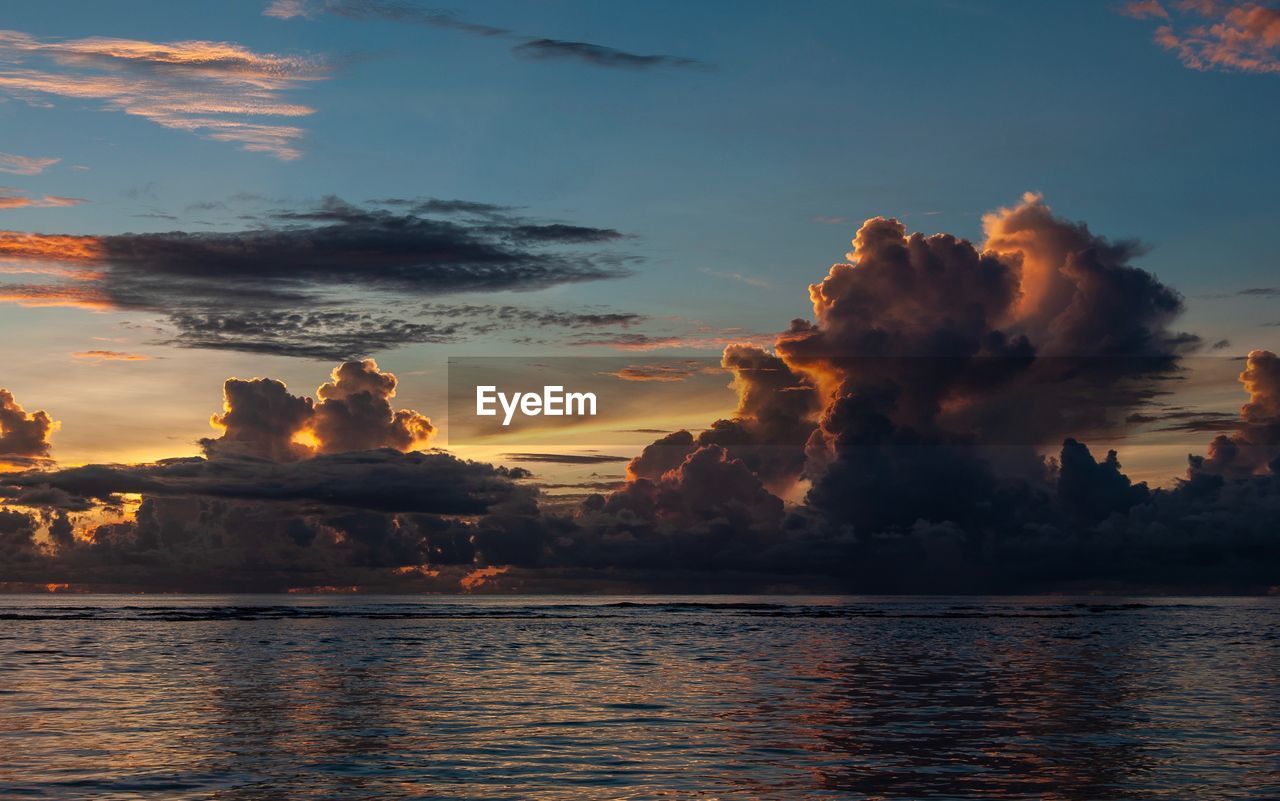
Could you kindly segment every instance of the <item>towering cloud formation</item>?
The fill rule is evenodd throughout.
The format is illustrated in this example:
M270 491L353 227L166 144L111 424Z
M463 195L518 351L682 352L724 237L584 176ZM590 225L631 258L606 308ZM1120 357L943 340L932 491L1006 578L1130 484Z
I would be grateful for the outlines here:
M1238 377L1251 399L1241 408L1240 419L1236 433L1229 435L1218 435L1210 444L1207 456L1191 456L1190 471L1193 477L1197 474L1218 475L1234 479L1243 478L1268 469L1280 476L1280 357L1268 351L1256 350L1248 355L1246 368Z
M209 458L224 455L251 456L280 462L295 461L310 454L312 449L294 439L310 426L314 414L313 401L309 398L295 396L289 393L284 383L273 379L257 378L250 380L231 378L224 383L224 412L211 417L211 424L224 430L222 437L201 440L201 444Z
M0 465L24 465L46 460L50 454L49 436L57 424L45 411L27 412L17 402L11 392L0 388Z
M435 430L429 419L414 410L393 410L389 400L394 397L397 380L393 374L380 371L374 359L346 362L333 369L330 382L322 384L317 391L318 401L290 394L284 383L273 379L228 379L224 385L224 412L213 416L210 423L224 430L223 436L200 441L209 458L224 456L249 456L279 462L297 461L317 453L330 454L385 448L406 451L426 444Z
M1196 341L1168 330L1183 305L1177 294L1131 263L1135 246L1101 239L1084 225L1057 218L1038 195L1027 194L1018 206L999 210L983 219L987 240L982 249L954 236L910 234L898 220L871 218L858 230L848 262L834 265L822 281L809 287L816 320L795 322L776 340L777 356L747 346L727 348L723 363L736 372L741 404L734 420L717 422L696 437L678 432L652 445L628 467L632 481L659 481L699 447L720 444L775 492L804 471L812 481L808 504L831 522L869 528L910 525L916 520L992 525L1027 491L1010 492L1009 480L1043 485L1050 477L1035 449L1117 425L1176 364L1176 358ZM756 443L797 444L808 438L807 449L761 454Z
M350 361L332 370L332 381L321 385L317 392L320 402L316 405L313 428L321 452L332 453L389 447L404 451L426 443L436 430L430 420L416 411L404 410L393 411L389 400L394 397L397 383L394 375L379 371L374 359Z
M664 474L679 467L698 449L713 446L721 450L725 459L742 461L767 487L783 493L800 477L804 467L804 446L815 427L814 417L820 407L818 392L807 379L794 371L779 357L753 345L735 344L726 347L720 363L734 375L732 386L738 394L738 407L731 418L716 421L696 437L686 431L675 432L656 441L628 464L627 473L630 479L661 480Z

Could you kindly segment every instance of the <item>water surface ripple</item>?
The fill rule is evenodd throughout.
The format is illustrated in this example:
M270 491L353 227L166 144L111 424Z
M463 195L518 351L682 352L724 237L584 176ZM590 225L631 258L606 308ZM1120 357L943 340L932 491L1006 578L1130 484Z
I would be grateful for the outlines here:
M1276 799L1280 793L1280 601L1273 599L936 599L727 597L531 598L0 596L0 798L223 799L665 799Z

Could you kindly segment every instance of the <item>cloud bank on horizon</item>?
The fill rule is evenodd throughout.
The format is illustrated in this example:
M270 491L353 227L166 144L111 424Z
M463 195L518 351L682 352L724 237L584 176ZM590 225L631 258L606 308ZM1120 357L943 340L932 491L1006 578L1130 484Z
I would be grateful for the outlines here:
M769 349L753 344L729 345L721 358L739 398L735 413L700 430L666 434L629 462L624 485L565 506L540 495L527 472L416 449L429 444L436 426L423 413L391 405L398 381L370 360L343 362L312 398L295 395L280 381L229 379L202 456L135 465L93 465L60 469L49 465L51 417L26 411L5 392L0 458L18 468L2 476L4 580L13 584L57 582L90 587L232 590L328 585L410 590L454 588L477 569L494 574L488 587L562 589L607 579L616 587L798 587L868 591L976 591L1095 587L1261 590L1273 583L1280 547L1271 524L1280 508L1280 359L1265 350L1250 353L1240 378L1249 399L1169 490L1130 481L1114 452L1096 458L1085 439L1124 425L1153 398L1162 396L1200 339L1175 328L1183 302L1176 292L1131 262L1137 246L1102 238L1084 224L1058 218L1037 194L986 216L982 246L950 235L909 233L897 219L872 218L860 226L847 259L809 288L814 319L793 321ZM106 261L91 247L96 268L110 270L134 251L163 266L173 244L162 236L160 243L127 241ZM321 227L370 213L337 206L316 212ZM25 246L84 251L86 242L72 238ZM548 234L557 242L603 236L592 229ZM388 280L403 290L418 280L390 265Z

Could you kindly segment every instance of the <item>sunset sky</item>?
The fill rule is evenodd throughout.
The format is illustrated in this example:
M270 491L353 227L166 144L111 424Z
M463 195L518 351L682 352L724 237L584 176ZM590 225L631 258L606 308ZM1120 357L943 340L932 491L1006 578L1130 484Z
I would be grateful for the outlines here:
M1023 214L1042 226L1082 222L1104 262L1153 274L1150 332L1176 343L1157 353L1190 367L1169 409L1220 415L1186 431L1089 439L1098 460L1113 440L1132 479L1170 488L1251 396L1236 379L1251 351L1280 351L1280 281L1275 276L1280 173L1280 12L1247 2L1023 3L988 0L905 0L895 3L706 3L474 2L443 11L406 0L243 0L217 3L8 3L0 28L0 384L29 415L41 409L53 420L47 469L209 455L227 378L274 377L296 395L315 397L338 363L370 356L399 382L385 403L430 417L430 437L389 433L368 447L445 444L449 357L619 357L717 360L735 342L778 351L810 390L836 397L851 387L809 350L822 337L838 345L839 300L825 318L807 288L855 257L850 242L872 217L899 219L906 233L949 233L1023 264L1015 297L981 301L1010 337L1027 331L1040 356L1064 324L1034 318L1030 264L1034 249L1011 230ZM748 413L727 372L708 389L636 404L595 447L614 459L534 468L544 483L613 480L655 435ZM500 442L488 450L456 448L461 456L514 466ZM1068 431L1029 443L1052 456ZM805 482L777 494L790 504L804 498ZM819 334L788 328L818 315ZM801 412L816 421L829 398Z

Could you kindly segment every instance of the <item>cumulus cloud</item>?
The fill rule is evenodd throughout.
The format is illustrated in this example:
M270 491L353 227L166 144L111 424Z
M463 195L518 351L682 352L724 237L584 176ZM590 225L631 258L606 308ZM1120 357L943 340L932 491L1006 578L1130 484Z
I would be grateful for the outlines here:
M1252 73L1280 73L1280 8L1253 2L1228 2L1224 0L1187 0L1166 4L1153 0L1137 0L1122 6L1121 12L1136 19L1152 19L1158 22L1154 37L1155 43L1176 55L1185 66L1200 71L1217 70Z
M1276 467L1280 454L1280 357L1269 351L1255 350L1248 355L1246 368L1238 377L1250 399L1241 409L1234 433L1217 435L1209 445L1207 456L1190 456L1190 475L1209 474L1238 479L1269 470L1280 474Z
M311 454L309 445L294 441L311 425L314 415L314 403L311 398L292 395L283 382L274 379L258 378L247 380L232 378L223 383L224 407L222 412L211 417L211 425L224 431L220 437L200 440L207 456L235 455L256 457L273 461L295 461Z
M0 464L25 464L47 460L50 455L50 435L59 425L44 411L27 412L16 400L11 392L0 388Z
M320 454L330 454L387 448L404 451L425 445L436 431L430 420L418 412L406 409L394 410L391 405L398 381L392 373L381 371L373 359L345 362L331 371L331 380L319 386L316 399L291 394L284 382L267 378L244 379L230 378L224 384L224 409L211 417L211 425L224 431L220 437L200 440L207 457L244 456L289 463Z
M405 450L425 445L435 432L435 428L427 417L413 410L393 410L389 400L395 396L397 382L394 375L379 370L374 359L350 361L332 370L331 381L319 386L312 427L322 453L329 453L386 448Z

